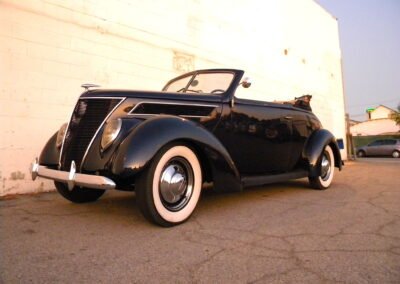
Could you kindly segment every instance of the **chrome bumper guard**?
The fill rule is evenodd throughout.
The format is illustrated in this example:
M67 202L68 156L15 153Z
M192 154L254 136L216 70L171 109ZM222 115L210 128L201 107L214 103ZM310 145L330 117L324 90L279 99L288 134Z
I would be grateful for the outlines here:
M76 166L73 160L71 164L71 168L69 172L51 169L45 166L39 165L37 157L31 167L31 172L32 180L35 180L38 176L41 177L68 184L69 190L73 190L74 186L78 186L95 189L102 189L104 190L115 189L116 185L112 180L106 177L86 174L76 173Z

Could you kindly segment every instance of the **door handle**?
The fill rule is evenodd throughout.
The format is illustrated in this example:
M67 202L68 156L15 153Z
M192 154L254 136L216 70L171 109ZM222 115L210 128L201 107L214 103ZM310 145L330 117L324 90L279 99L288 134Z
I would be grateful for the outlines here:
M294 117L290 116L285 116L284 118L288 120L292 119Z

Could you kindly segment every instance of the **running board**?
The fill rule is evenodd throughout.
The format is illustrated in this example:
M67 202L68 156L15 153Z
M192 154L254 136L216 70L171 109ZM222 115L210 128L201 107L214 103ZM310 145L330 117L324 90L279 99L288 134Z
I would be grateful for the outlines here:
M299 170L297 171L280 174L269 175L259 176L244 176L241 180L244 187L257 186L285 181L292 179L294 179L303 178L308 176L308 171L303 170Z

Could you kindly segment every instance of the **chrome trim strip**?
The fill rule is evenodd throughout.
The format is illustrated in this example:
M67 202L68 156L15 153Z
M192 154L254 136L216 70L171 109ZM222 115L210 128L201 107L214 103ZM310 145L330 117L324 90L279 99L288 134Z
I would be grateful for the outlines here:
M108 178L103 176L91 175L87 174L75 173L72 165L70 172L51 169L47 167L39 165L36 158L32 165L31 170L32 179L35 180L37 176L44 178L49 179L60 182L67 183L70 190L75 186L81 186L86 188L108 190L117 188L115 182Z
M133 113L133 111L140 105L145 104L149 104L168 105L181 105L192 106L209 107L213 107L215 108L219 106L217 105L206 104L188 103L171 102L155 101L139 101L133 108L128 114L128 115L133 116L153 116L162 115L160 114L150 114L152 113L141 114ZM177 116L194 118L198 118L211 117L209 116L204 116L184 115L179 115L179 113Z
M130 116L136 116L143 117L150 116L154 116L167 115L165 114L153 114L150 113L146 114L130 114ZM202 116L186 115L175 115L178 116L188 118L207 118L211 116Z
M96 96L94 97L80 97L79 100L82 99L126 99L126 97L110 97L100 96L96 97Z
M85 160L89 150L97 135L100 130L104 124L117 108L125 101L126 97L119 98L115 97L95 97L93 98L110 99L121 99L119 103L115 106L105 118L96 131L89 144L85 152L81 161L80 167L80 171L81 171ZM81 99L85 99L87 98L83 98Z

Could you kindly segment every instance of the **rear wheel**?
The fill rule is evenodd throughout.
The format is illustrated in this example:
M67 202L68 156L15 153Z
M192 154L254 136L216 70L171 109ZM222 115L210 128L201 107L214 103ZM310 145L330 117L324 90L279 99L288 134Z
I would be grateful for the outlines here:
M69 190L67 184L59 182L54 182L55 185L58 192L66 199L72 202L77 203L82 203L93 202L100 198L104 193L105 192L104 190L92 189L81 187L76 186L71 190Z
M394 152L393 150L392 157L395 158L399 158L400 156L400 152L395 150Z
M179 224L187 220L193 212L198 202L200 195L202 183L202 173L199 161L195 153L187 146L174 144L165 147L156 155L150 165L138 178L136 185L136 197L138 205L143 215L149 220L159 225L167 227Z
M316 177L309 177L309 182L311 187L317 189L324 190L322 189L327 189L331 184L333 179L334 173L334 165L335 167L334 159L334 155L332 149L329 145L327 145L321 155L318 161L320 169L320 175Z

